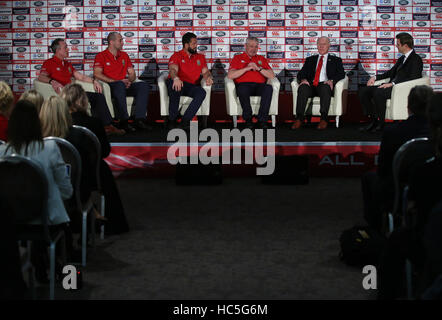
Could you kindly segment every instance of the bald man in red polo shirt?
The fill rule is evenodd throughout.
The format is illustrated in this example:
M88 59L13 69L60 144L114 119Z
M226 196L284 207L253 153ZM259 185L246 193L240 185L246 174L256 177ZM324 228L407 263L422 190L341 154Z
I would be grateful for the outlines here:
M246 128L253 128L252 115L252 109L250 103L250 96L261 96L260 108L258 115L258 127L265 129L269 127L267 123L273 90L272 86L266 83L268 79L273 79L275 75L268 63L267 59L263 56L257 54L259 43L257 37L248 37L246 41L244 54L235 55L230 64L230 68L227 75L228 78L234 80L236 87L236 92L240 101L241 106L243 110L243 118L246 122Z
M94 76L98 79L108 83L111 89L111 95L116 100L116 104L118 111L118 117L120 120L120 127L129 132L133 132L139 129L149 130L152 129L146 122L146 114L150 89L149 84L143 81L135 82L136 76L132 63L127 53L122 50L124 44L122 36L117 32L110 32L107 38L108 48L96 55L94 63ZM134 96L136 105L135 110L135 119L134 126L128 123L129 116L127 110L126 96Z
M45 61L42 66L38 79L38 81L51 84L54 90L59 94L64 86L70 83L73 79L82 81L92 83L96 92L86 92L89 101L91 105L91 112L93 116L102 120L105 130L108 135L114 134L117 135L121 135L125 134L125 130L119 130L112 125L112 119L104 96L102 93L102 88L99 82L77 71L70 62L65 59L69 57L69 49L64 39L58 38L51 43L51 49L54 54L52 58Z
M204 55L197 53L197 36L189 32L182 36L183 49L173 54L169 60L169 76L166 81L169 97L169 128L173 128L176 124L176 119L178 115L179 102L182 95L192 97L192 101L183 116L181 126L184 130L189 128L190 122L197 112L206 96L206 91L200 85L200 80L201 74L208 86L213 85L213 79L210 72L207 67L206 61Z

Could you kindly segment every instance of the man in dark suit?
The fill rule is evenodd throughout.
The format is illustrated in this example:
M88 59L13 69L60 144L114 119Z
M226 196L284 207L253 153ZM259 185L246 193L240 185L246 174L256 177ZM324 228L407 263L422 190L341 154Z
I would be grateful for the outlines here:
M417 79L422 77L423 63L421 57L413 50L414 44L412 36L407 33L400 33L396 35L396 46L399 52L403 54L392 68L388 71L382 74L371 77L367 83L367 86L359 89L359 98L363 108L364 114L370 117L371 121L368 126L361 127L361 131L380 131L384 128L384 124L386 107L386 100L391 98L392 88L395 85L407 81ZM380 80L390 78L389 83L385 83L379 86L374 86L375 80Z
M426 115L426 107L429 100L433 94L432 88L427 86L416 86L410 92L408 99L408 109L409 117L404 121L388 127L384 130L381 142L378 158L378 168L377 172L368 172L362 178L362 189L364 205L364 216L367 222L373 227L380 229L382 224L382 208L392 209L392 205L394 196L394 184L392 168L393 159L396 152L405 142L414 138L421 137L425 137L429 135L428 121Z
M307 58L304 65L297 75L297 78L300 83L297 94L296 117L295 123L292 125L292 129L299 129L302 125L308 98L316 96L320 96L320 107L321 119L317 129L322 130L327 128L327 118L334 87L338 81L346 77L341 58L332 55L328 53L330 46L330 40L326 37L320 37L317 42L317 46L319 55L314 55Z

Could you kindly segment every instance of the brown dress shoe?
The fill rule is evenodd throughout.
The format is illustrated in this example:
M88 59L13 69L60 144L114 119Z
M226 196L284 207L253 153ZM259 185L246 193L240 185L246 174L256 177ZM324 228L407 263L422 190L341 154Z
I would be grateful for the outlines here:
M125 134L126 133L124 129L119 129L112 125L109 125L104 127L106 134L106 135L110 136L112 135L116 135L120 136Z
M295 120L294 124L291 127L292 131L293 130L299 129L302 125L302 121L300 120Z
M327 121L323 120L320 120L320 122L317 127L318 130L322 130L326 129L328 124Z

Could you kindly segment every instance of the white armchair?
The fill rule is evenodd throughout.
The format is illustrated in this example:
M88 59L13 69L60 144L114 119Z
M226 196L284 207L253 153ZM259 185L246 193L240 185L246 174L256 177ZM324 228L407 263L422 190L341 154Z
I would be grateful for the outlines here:
M225 82L225 86L226 106L228 115L233 116L233 125L236 129L237 125L237 117L242 114L242 108L238 97L236 93L236 89L234 81L230 79L226 76L224 80ZM267 81L268 84L272 85L273 89L271 104L269 111L272 121L272 126L275 127L276 125L276 115L278 115L278 108L280 85L280 81L275 77L272 79ZM252 110L252 115L257 115L260 107L261 97L257 96L251 96L250 99Z
M391 99L388 99L386 103L386 110L385 119L392 120L404 120L408 118L408 111L407 107L408 103L408 96L412 88L419 85L425 85L429 86L430 82L429 77L426 76L421 78L413 80L407 81L394 85L392 89ZM376 81L374 85L378 86L391 80L387 78L385 79Z
M347 107L348 85L349 80L346 75L345 78L337 82L335 86L334 92L334 96L331 98L329 111L328 116L335 116L336 124L337 129L339 125L340 116L345 114ZM308 99L307 103L306 114L310 114L314 116L320 116L320 98L316 96ZM291 86L293 95L293 114L296 115L297 93L299 85L296 78L291 82Z
M160 112L162 117L165 117L169 115L169 99L166 81L168 74L166 73L159 76L158 81L158 85L160 97ZM206 91L206 96L196 114L198 116L203 116L207 117L210 113L210 108L211 86L206 85L205 79L201 79L201 84L202 88ZM179 104L179 110L182 116L189 106L193 98L186 96L181 96Z

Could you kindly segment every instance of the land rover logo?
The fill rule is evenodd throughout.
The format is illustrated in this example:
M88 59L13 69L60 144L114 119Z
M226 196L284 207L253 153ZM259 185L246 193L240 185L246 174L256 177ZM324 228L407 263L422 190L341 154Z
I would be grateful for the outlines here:
M291 46L288 48L292 51L298 51L299 50L299 46Z
M238 26L242 25L245 23L242 21L235 21L234 24Z
M26 17L24 16L17 16L17 18L16 19L20 21L26 20Z
M169 7L161 7L160 11L161 10L163 12L168 12L172 9Z
M328 21L325 23L329 26L333 26L337 23L334 21Z
M26 84L26 79L17 79L17 83L22 84Z
M133 37L134 35L134 33L132 32L126 32L123 34L127 37Z
M436 41L435 39L435 44L440 45L442 45L442 40L441 39L437 39Z
M105 16L107 17L105 18L110 19L114 19L117 17L113 14L109 14Z
M200 19L204 19L207 18L207 14L201 13L196 16Z
M345 6L344 11L349 12L350 12L354 11L354 8L352 7L346 7Z
M124 3L126 5L130 5L134 4L134 1L132 0L125 0Z
M44 34L42 33L35 33L34 36L36 38L40 38L44 37Z
M442 71L436 71L434 74L435 76L440 77L442 76Z
M427 24L427 22L421 21L420 21L416 23L418 27L419 26L422 27L422 26L426 26Z
M314 37L318 35L318 33L313 31L312 32L308 32L307 35L310 37Z
M300 18L299 17L300 15L296 13L291 13L290 15L289 13L289 18L294 19Z
M425 59L427 55L423 53L418 53L421 58L424 59Z
M382 46L380 49L385 52L389 51L392 49L388 46Z
M382 19L390 19L391 16L388 14L383 14L379 17Z
M34 69L39 70L41 69L42 65L36 65L35 64Z
M318 0L308 0L307 3L311 5L318 4Z
M151 26L153 24L152 21L144 21L141 23L145 26Z
M437 7L436 9L435 7L435 12L438 13L442 13L442 7Z
M151 58L153 56L152 53L144 53L141 55L145 58Z
M218 31L217 33L216 31L216 36L221 37L222 37L226 35L226 33L222 31Z
M409 3L409 1L405 0L400 0L399 3L399 5L408 5Z
M34 4L34 6L39 7L39 6L43 6L45 4L41 1L35 1Z
M80 43L80 41L76 39L74 39L70 41L71 44L76 45Z
M263 10L263 8L259 6L256 6L252 8L253 11L258 12Z
M355 41L352 39L345 39L344 42L345 44L350 45L354 43Z
M220 4L224 4L227 2L224 0L216 0L216 4L222 5Z
M59 22L55 22L51 24L53 25L51 26L55 27L59 27L63 24Z
M171 40L169 39L161 39L161 41L159 41L163 44L167 44L171 43Z
M20 47L15 50L18 52L25 52L26 50L26 48L22 47Z
M209 48L206 46L200 46L199 45L198 50L203 51L205 51Z

